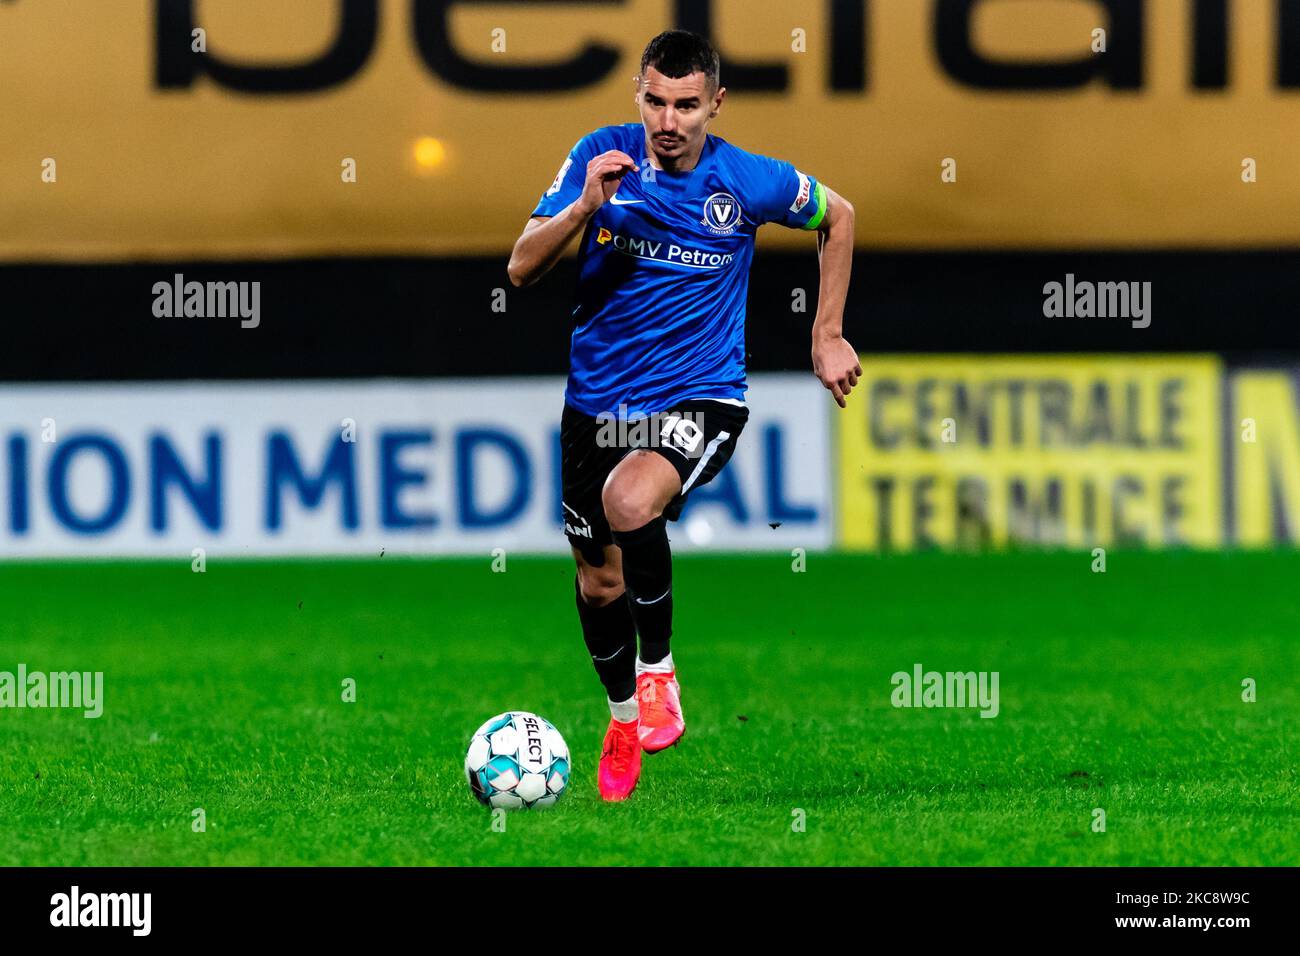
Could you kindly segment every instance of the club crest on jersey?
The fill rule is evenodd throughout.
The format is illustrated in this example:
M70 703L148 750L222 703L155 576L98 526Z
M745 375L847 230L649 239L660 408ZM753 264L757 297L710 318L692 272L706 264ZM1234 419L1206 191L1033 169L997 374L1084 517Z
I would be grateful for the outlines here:
M725 192L711 194L704 202L704 219L700 221L714 235L727 235L733 233L741 221L741 207L735 197Z

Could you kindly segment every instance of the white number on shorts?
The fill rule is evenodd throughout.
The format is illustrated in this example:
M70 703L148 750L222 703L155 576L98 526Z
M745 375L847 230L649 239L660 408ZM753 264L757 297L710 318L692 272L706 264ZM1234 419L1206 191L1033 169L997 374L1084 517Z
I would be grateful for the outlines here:
M694 422L679 415L672 415L665 418L660 433L661 442L678 448L689 456L696 452L704 435L703 430Z

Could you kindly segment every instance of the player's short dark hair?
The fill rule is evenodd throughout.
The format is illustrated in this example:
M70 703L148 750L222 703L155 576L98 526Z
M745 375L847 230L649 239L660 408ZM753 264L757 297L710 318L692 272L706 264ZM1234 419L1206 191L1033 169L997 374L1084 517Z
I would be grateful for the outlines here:
M667 77L679 78L701 71L709 80L715 90L720 80L720 59L718 53L708 40L699 34L682 30L669 30L656 35L646 46L641 59L641 73L651 66Z

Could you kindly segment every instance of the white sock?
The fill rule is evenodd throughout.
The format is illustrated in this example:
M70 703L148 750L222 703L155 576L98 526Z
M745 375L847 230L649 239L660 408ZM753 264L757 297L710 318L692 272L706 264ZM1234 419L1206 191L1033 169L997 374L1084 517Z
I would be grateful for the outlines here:
M612 718L621 723L635 722L639 716L639 705L635 694L623 702L608 701Z
M645 664L638 655L636 662L636 673L638 677L643 673L659 673L663 674L672 673L675 669L671 652L659 662L654 664Z

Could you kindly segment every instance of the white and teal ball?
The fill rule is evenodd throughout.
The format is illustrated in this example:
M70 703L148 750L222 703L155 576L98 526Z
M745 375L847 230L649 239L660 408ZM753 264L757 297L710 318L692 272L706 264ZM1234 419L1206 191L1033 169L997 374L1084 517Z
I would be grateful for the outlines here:
M470 742L465 763L466 778L472 793L480 803L495 808L514 809L551 807L567 789L570 776L570 761L568 747L561 735L550 722L529 712L511 711L492 717L476 731Z

